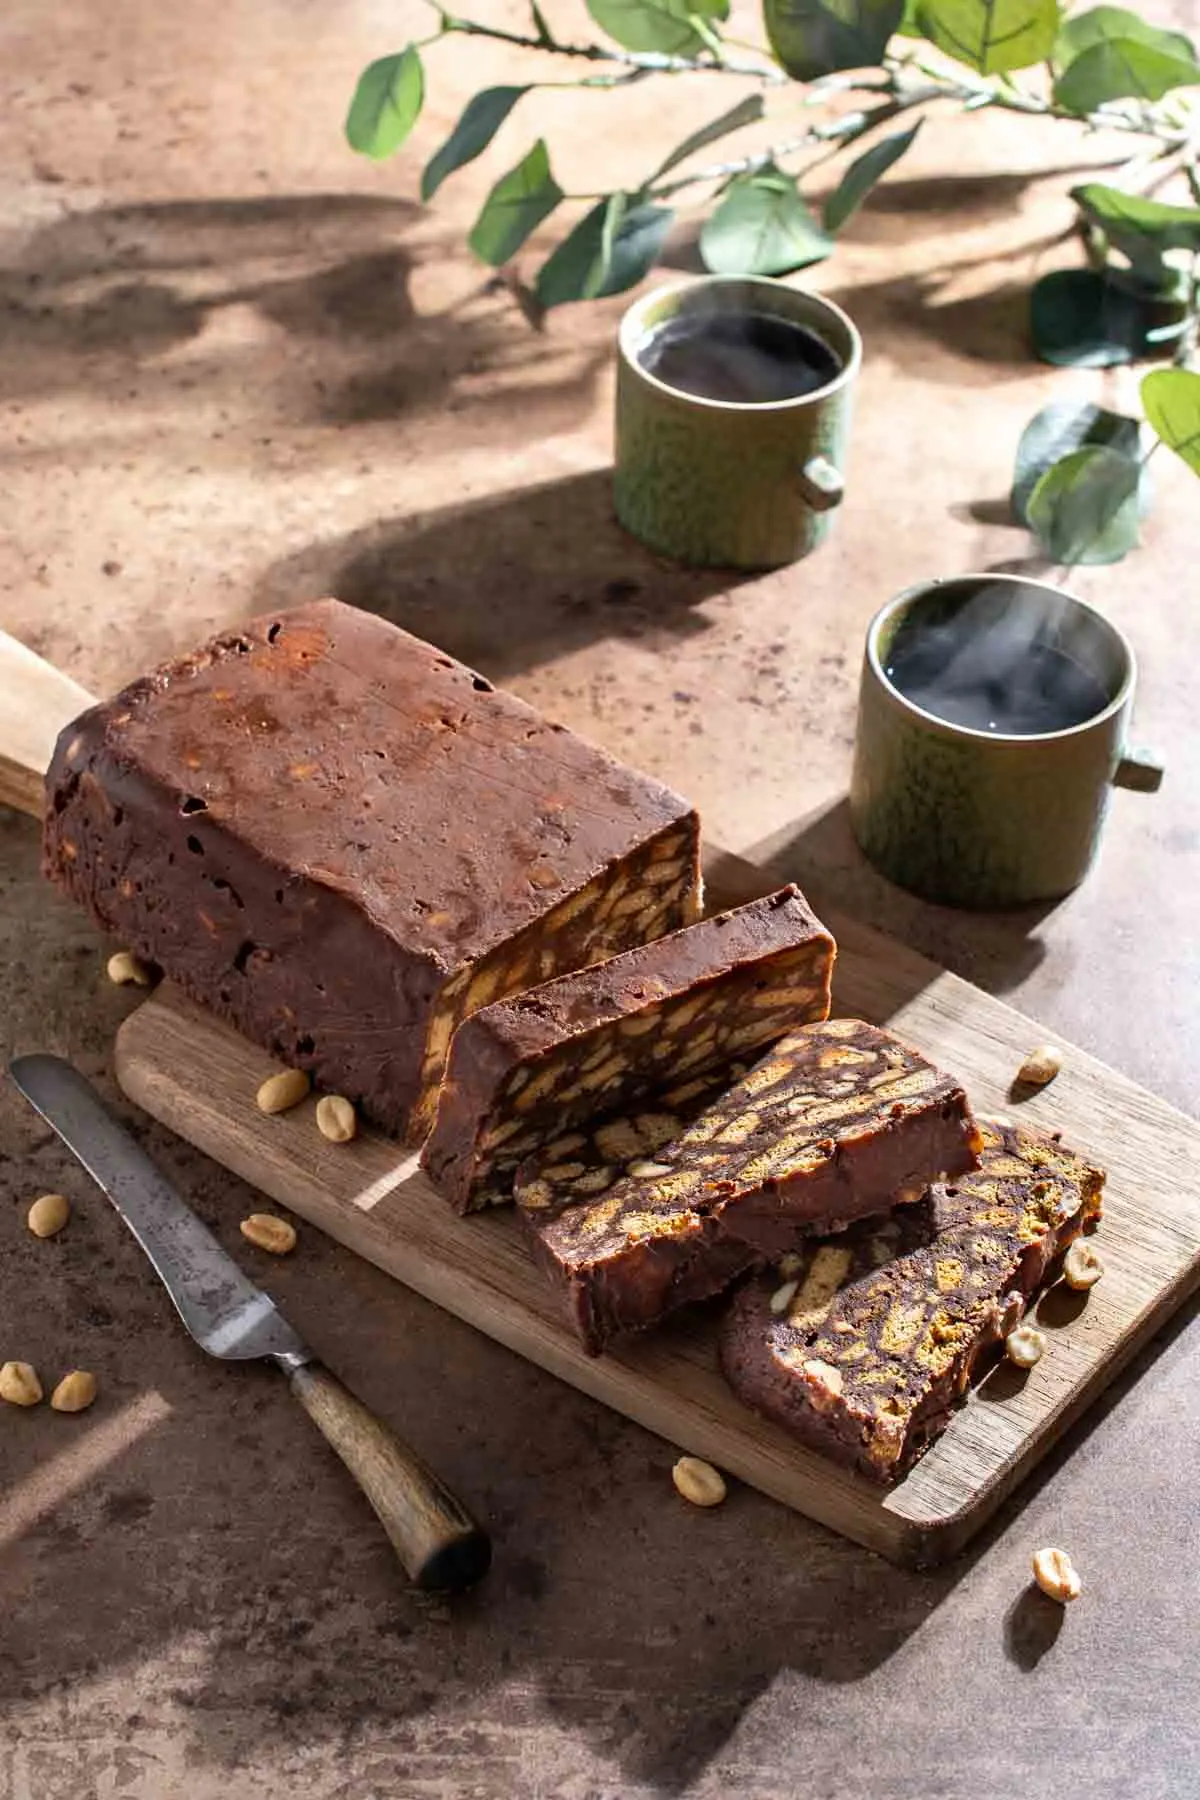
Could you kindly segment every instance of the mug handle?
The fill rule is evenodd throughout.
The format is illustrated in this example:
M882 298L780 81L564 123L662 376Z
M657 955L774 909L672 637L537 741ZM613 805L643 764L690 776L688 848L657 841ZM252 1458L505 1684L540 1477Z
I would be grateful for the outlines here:
M818 511L828 510L842 502L845 490L843 478L831 462L823 456L817 455L804 464L800 471L800 484L808 504Z
M1114 785L1137 792L1150 793L1156 792L1161 786L1164 774L1164 766L1155 753L1147 748L1130 746L1125 749L1119 759L1112 779Z

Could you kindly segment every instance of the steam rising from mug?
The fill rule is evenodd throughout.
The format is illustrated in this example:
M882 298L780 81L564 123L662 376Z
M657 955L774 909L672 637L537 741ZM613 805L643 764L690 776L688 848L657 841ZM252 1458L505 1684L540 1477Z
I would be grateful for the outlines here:
M728 404L772 404L819 391L836 378L844 365L822 338L801 324L755 311L720 309L703 290L694 305L647 335L638 351L641 366L668 386L699 397Z
M902 621L885 660L886 677L912 704L952 724L1001 735L1030 736L1070 729L1100 714L1113 696L1100 676L1075 655L1067 616L1046 593L1032 599L1028 589L1017 599L1010 584L990 583L948 609L941 619L925 612Z

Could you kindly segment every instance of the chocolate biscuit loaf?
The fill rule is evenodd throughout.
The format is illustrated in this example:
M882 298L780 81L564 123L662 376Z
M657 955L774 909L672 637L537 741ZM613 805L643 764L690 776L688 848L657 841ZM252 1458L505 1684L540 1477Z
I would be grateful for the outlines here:
M371 615L326 599L247 625L140 680L63 731L47 779L44 870L137 952L260 1044L358 1102L377 1123L417 1141L427 1131L454 1026L481 1005L689 923L699 915L698 821L685 801L542 717L442 652Z
M805 1231L836 1229L849 1220L918 1199L939 1174L951 1177L976 1166L979 1134L962 1089L896 1038L861 1021L837 1020L805 1026L778 1043L750 1073L624 1169L590 1166L570 1133L518 1168L515 1196L539 1261L563 1296L565 1310L589 1350L597 1352L614 1333L650 1326L675 1306L719 1292L735 1273L792 1248ZM621 1119L592 1134L603 1155L620 1146Z
M869 1220L834 1238L801 1246L775 1274L756 1277L734 1297L721 1334L721 1363L734 1390L754 1409L782 1424L809 1445L880 1484L897 1480L944 1428L979 1362L1016 1324L1051 1262L1100 1210L1103 1175L1057 1142L1021 1127L982 1122L984 1146L980 1168L880 1222Z
M835 945L796 887L790 885L770 895L474 1013L455 1032L434 1128L421 1157L434 1183L461 1212L509 1199L516 1165L540 1144L595 1115L613 1112L681 1075L698 1075L764 1048L796 1026L827 1017Z

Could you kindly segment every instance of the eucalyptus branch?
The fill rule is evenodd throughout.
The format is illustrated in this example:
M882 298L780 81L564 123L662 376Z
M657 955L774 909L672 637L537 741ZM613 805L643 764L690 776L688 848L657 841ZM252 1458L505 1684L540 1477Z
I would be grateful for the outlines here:
M787 76L777 65L766 63L749 63L726 55L718 39L713 39L713 47L706 56L688 57L628 51L611 45L562 43L550 35L520 33L443 13L443 33L485 37L524 49L596 62L617 63L648 73L727 73L775 84L787 83Z
M752 174L804 149L822 147L830 157L888 121L930 100L942 97L936 89L911 90L902 98L895 98L869 110L848 113L746 157L706 166L648 190L653 199L667 198L694 185L725 181L741 175ZM821 156L807 167L814 168L826 158Z
M1095 130L1117 130L1154 138L1168 147L1186 147L1194 141L1188 129L1171 125L1150 106L1142 105L1133 110L1111 103L1085 115L1075 113L1005 81L976 81L960 75L952 76L914 56L910 61L885 60L884 67L898 76L908 67L914 67L934 85L941 96L977 106L994 106L1003 110L1066 121Z
M817 128L794 138L780 142L752 155L707 166L673 180L648 189L649 196L657 200L668 198L692 186L723 181L740 175L756 173L781 159L820 141Z

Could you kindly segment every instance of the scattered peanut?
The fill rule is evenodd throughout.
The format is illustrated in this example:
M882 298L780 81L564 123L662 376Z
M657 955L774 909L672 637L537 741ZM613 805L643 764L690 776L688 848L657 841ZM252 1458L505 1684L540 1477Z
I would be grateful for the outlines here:
M627 1173L631 1176L640 1179L652 1179L667 1176L674 1172L671 1165L650 1161L644 1161L640 1160L629 1164Z
M85 1410L93 1404L97 1394L97 1383L94 1374L83 1370L73 1370L61 1379L54 1389L50 1399L52 1409L65 1413L75 1413Z
M711 1507L720 1504L726 1497L726 1485L721 1473L710 1464L700 1459L685 1455L678 1460L672 1469L672 1479L679 1494L691 1504L703 1507Z
M256 1213L240 1222L241 1233L247 1240L271 1254L281 1256L290 1253L296 1246L297 1232L291 1223L275 1215Z
M1067 1285L1074 1290L1083 1291L1090 1289L1104 1274L1104 1266L1097 1252L1086 1239L1078 1238L1068 1248L1063 1264L1063 1277Z
M147 987L153 984L153 971L130 951L121 950L110 956L106 965L108 978L115 984Z
M1032 1368L1042 1357L1047 1347L1047 1339L1045 1333L1030 1324L1021 1324L1010 1332L1005 1339L1005 1348L1008 1359L1019 1368L1026 1369Z
M773 1314L779 1315L785 1312L795 1297L799 1287L799 1279L792 1279L783 1283L772 1295L770 1301L770 1309Z
M1062 1550L1055 1548L1043 1548L1035 1553L1032 1559L1033 1574L1039 1588L1050 1598L1064 1604L1078 1598L1082 1591L1082 1581L1068 1555Z
M304 1071L296 1069L284 1069L276 1072L263 1081L256 1093L256 1104L264 1114L277 1114L290 1109L300 1103L310 1092L310 1078Z
M18 1406L30 1407L39 1403L43 1398L43 1389L36 1371L30 1363L17 1361L9 1361L0 1366L0 1399Z
M1052 1046L1042 1045L1031 1051L1020 1066L1017 1076L1018 1081L1033 1086L1044 1086L1053 1080L1061 1070L1062 1062L1060 1055Z
M350 1142L357 1134L357 1117L352 1102L340 1095L324 1095L318 1100L316 1108L316 1122L319 1130L324 1137L334 1143Z
M37 1237L43 1239L54 1236L64 1228L70 1216L70 1204L65 1196L55 1193L40 1195L31 1205L27 1218L28 1229Z

